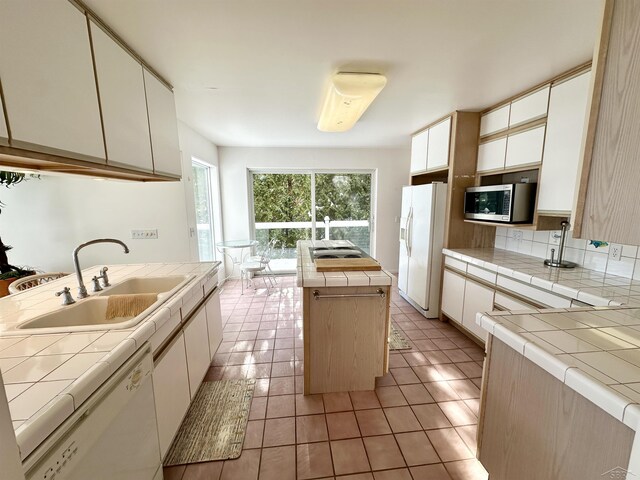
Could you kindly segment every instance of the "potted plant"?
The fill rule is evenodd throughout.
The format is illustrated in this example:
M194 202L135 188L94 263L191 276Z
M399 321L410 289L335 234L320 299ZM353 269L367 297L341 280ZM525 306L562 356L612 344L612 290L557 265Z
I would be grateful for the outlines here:
M22 268L9 264L7 253L12 247L4 244L0 237L0 297L8 295L8 288L9 284L18 279L26 276L35 274L36 272L29 268ZM12 186L21 183L29 178L26 173L5 171L0 171L0 184L8 188ZM0 200L0 207L5 206ZM39 178L33 174L32 177Z

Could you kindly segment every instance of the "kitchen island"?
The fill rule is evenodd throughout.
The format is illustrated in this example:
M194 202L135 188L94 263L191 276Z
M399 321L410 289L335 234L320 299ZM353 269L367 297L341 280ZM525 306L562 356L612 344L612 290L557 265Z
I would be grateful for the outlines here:
M61 306L61 299L53 294L66 286L75 287L75 276L67 276L0 300L0 361L12 419L23 462L35 463L32 452L64 422L129 359L142 348L149 348L154 358L154 385L161 449L163 454L169 445L222 337L217 273L220 262L205 263L182 263L109 265L109 273L112 285L72 305ZM27 323L51 313L62 316L96 298L118 291L128 281L149 280L167 277L183 279L176 287L158 296L158 301L125 328L97 326L20 329ZM164 373L168 371L183 372L183 378L167 378ZM97 271L99 266L83 270L85 278ZM183 367L175 360L174 350L182 353Z
M375 378L388 372L388 338L390 326L389 305L392 275L385 271L348 271L318 272L311 256L310 247L329 248L352 247L352 242L341 240L299 241L297 247L297 285L303 289L304 375L304 394L310 394L375 389Z

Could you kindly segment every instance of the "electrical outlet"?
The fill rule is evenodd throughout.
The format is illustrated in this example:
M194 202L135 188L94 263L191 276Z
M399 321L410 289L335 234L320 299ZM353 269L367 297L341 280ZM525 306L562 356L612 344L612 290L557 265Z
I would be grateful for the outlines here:
M522 240L523 236L523 234L522 230L514 229L512 231L512 238L517 241L518 241Z
M131 230L131 238L134 239L158 239L158 230L156 229L147 229L145 230Z
M609 258L612 260L621 261L622 245L618 244L617 244L610 244L609 249Z

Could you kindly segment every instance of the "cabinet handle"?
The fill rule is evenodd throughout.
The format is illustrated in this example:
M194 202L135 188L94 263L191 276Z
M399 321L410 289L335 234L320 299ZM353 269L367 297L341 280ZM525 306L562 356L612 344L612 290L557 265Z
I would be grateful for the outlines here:
M313 293L314 299L317 300L324 298L339 298L362 297L375 297L386 298L386 293L382 288L378 288L376 293L347 294L320 294L319 290L314 290Z

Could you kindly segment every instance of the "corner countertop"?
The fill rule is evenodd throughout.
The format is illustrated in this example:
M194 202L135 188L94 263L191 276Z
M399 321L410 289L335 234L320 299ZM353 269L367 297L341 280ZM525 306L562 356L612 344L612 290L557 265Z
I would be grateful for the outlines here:
M355 246L352 242L345 240L299 240L297 243L297 287L339 287L362 286L388 286L392 284L392 275L385 270L375 271L356 271L334 272L318 272L309 252L309 247L325 247L330 248Z
M572 269L558 269L545 266L542 259L497 248L475 248L473 249L443 249L443 254L452 258L466 262L546 291L595 306L631 305L640 307L640 281L625 277L610 275L590 269L579 267Z
M136 325L130 328L84 331L76 333L54 333L34 334L31 329L17 334L14 329L23 322L40 315L64 308L54 293L66 286L75 287L75 276L61 278L17 294L0 299L0 362L11 415L22 459L28 455L67 418L174 314L180 311L184 301L191 301L194 295L203 296L203 292L217 282L216 273L221 262L200 262L192 263L108 265L111 284L115 285L128 278L171 275L188 275L194 278L150 312ZM83 269L84 278L89 278L99 267Z

